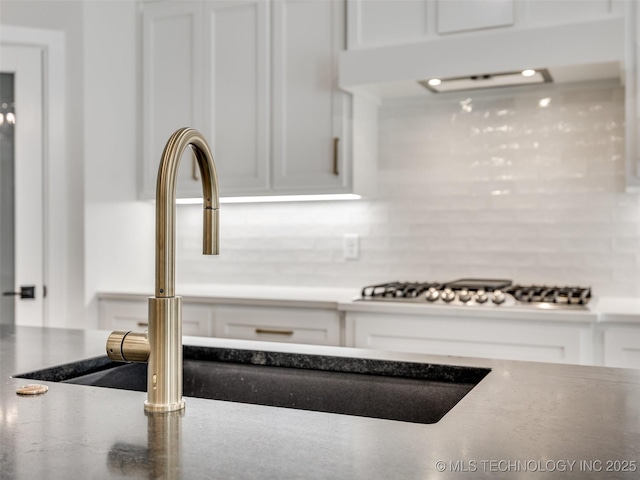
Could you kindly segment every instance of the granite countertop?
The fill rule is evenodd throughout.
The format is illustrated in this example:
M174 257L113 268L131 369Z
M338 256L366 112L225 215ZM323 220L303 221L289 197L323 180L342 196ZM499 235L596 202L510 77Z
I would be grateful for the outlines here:
M436 424L422 424L192 398L188 398L183 415L148 416L143 412L144 393L48 382L49 392L39 397L16 396L16 388L28 382L12 375L103 354L107 332L0 326L0 478L159 478L164 478L383 479L536 478L636 478L640 454L640 371L632 370L394 353L355 349L185 337L185 344L245 350L261 350L428 363L487 367L493 370Z

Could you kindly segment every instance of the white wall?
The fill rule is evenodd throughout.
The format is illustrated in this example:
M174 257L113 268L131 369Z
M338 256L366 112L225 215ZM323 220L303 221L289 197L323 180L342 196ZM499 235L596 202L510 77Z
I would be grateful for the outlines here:
M92 1L86 3L84 8L85 42L85 204L85 301L87 305L87 323L92 325L96 317L95 292L113 289L125 291L143 286L153 293L155 212L153 203L137 201L137 161L139 150L139 129L137 81L139 66L136 35L137 9L135 3L128 1L112 2Z

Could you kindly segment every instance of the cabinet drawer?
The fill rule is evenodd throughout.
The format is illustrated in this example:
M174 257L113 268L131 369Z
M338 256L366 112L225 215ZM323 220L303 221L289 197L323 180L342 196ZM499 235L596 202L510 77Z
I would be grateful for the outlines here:
M590 324L558 322L537 322L512 320L506 321L474 318L462 319L412 316L395 316L356 313L347 315L347 324L352 325L353 337L350 343L357 347L397 351L433 354L562 363L589 364L593 363L593 334Z
M148 325L148 309L147 302L143 301L126 301L98 300L99 318L99 325L101 329L110 330L126 330L124 331L146 329Z
M267 341L314 344L323 345L340 345L340 318L338 312L327 310L316 310L292 308L238 307L221 306L216 309L216 327L215 336L220 337Z
M640 368L640 327L632 326L616 326L606 328L603 333L604 349L604 365L609 367L632 368Z
M106 330L130 330L139 331L148 329L148 302L143 300L133 300L129 301L99 300L99 327ZM211 331L211 325L213 321L213 313L211 307L204 305L187 303L183 301L182 313L183 325L183 335L192 336L209 336Z

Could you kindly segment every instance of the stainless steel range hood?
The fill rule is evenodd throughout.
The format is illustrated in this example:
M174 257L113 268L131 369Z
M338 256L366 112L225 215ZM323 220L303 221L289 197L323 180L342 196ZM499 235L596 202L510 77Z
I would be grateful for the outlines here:
M474 35L470 42L470 36L458 35L405 44L348 50L341 53L339 82L340 87L348 91L366 93L379 97L415 96L435 94L420 83L433 79L458 79L487 76L496 77L507 72L521 72L526 69L545 70L554 83L624 78L623 72L625 55L625 22L623 18L618 17L608 19L553 26L492 31Z

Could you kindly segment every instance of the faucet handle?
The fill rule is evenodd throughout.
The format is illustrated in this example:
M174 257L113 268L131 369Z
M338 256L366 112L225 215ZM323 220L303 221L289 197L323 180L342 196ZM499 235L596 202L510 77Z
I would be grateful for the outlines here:
M123 362L147 362L150 353L150 349L147 332L115 331L109 335L106 346L107 355L112 361Z

